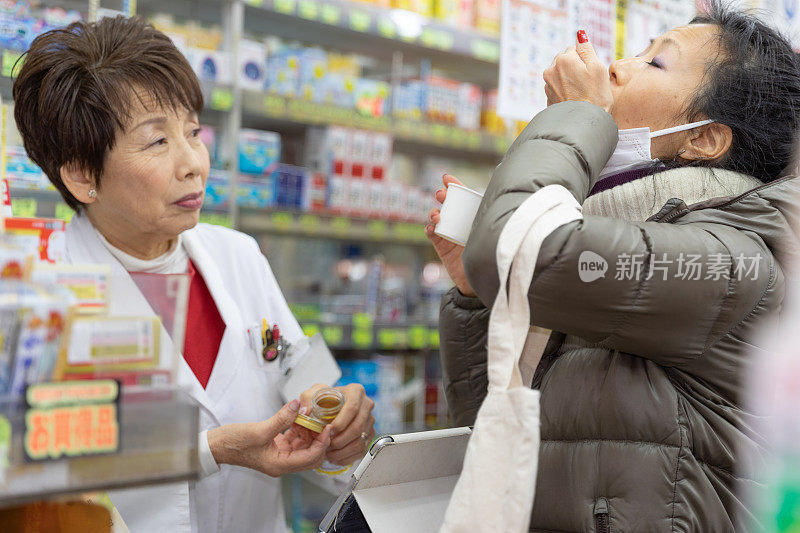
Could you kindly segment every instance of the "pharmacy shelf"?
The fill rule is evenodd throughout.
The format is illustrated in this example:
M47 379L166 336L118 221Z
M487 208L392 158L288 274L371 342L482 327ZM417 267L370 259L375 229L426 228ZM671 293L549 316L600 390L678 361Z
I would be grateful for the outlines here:
M402 119L392 119L388 116L376 117L362 115L358 111L300 99L288 98L261 92L243 91L243 109L245 123L250 117L285 122L307 126L338 125L389 133L398 141L414 147L422 151L428 151L431 147L451 152L455 156L467 155L471 157L496 158L504 154L510 144L510 140L504 136L500 136L481 131L469 131L444 124ZM226 101L224 97L217 96L217 100ZM227 89L216 89L217 93L223 92ZM260 123L268 126L273 124L266 122Z
M271 34L372 56L390 59L393 53L399 51L409 60L428 58L437 66L458 61L459 69L476 83L496 83L500 48L499 37L470 29L463 29L407 11L392 10L362 2L338 0L246 0L245 31Z
M456 57L482 63L489 69L496 70L500 53L499 37L471 29L456 28L441 21L406 11L389 9L363 2L344 0L238 0L245 4L245 30L258 34L278 35L287 34L288 38L303 41L306 34L310 41L320 45L320 39L333 36L338 38L345 47L357 46L358 50L368 55L374 54L376 41L386 50L413 51L452 58ZM179 18L219 24L222 19L223 3L218 0L137 0L137 12L146 17L163 11Z
M147 18L157 13L166 13L171 14L180 19L196 21L208 24L214 24L219 25L223 17L224 11L230 0L137 0L136 5L137 14Z
M239 230L253 235L274 234L364 242L377 242L425 247L430 246L424 233L424 225L420 223L400 222L354 218L338 215L319 213L296 212L279 210L272 211L241 208Z
M51 461L27 462L24 457L25 409L21 404L0 403L0 414L9 420L11 428L11 438L7 465L4 470L5 482L0 484L0 506L14 505L23 502L44 499L62 494L131 487L196 479L199 471L197 456L197 439L199 423L199 409L180 389L163 389L125 393L123 388L119 411L120 429L120 445L118 451L110 454L68 458Z
M421 247L428 247L429 243L424 233L424 224L418 223L362 219L326 213L315 213L272 209L268 210L241 208L241 215L238 229L246 233L257 235L266 234L273 234L363 242L378 242ZM15 216L26 217L69 218L72 212L63 202L58 192L50 190L26 189L11 187L12 204ZM226 209L214 208L204 208L200 215L200 222L224 226L232 228L231 220Z
M335 351L409 351L439 349L439 334L438 327L434 325L409 322L380 324L360 324L336 322L302 321L302 327L305 334L310 335L321 333L329 348Z

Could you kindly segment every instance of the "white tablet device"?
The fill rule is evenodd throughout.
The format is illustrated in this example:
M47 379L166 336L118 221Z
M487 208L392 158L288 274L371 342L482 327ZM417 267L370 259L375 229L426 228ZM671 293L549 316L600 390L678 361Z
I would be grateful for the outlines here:
M377 533L438 532L443 522L446 509L462 468L471 428L459 428L379 437L353 474L350 483L337 500L320 525L320 531L327 533L351 533L371 531Z

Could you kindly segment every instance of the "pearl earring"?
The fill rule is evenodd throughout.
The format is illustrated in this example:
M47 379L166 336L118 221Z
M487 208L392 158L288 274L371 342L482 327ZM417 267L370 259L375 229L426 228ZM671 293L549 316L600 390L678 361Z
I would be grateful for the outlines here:
M88 193L89 198L91 199L95 199L97 196L96 190L94 189L90 189Z

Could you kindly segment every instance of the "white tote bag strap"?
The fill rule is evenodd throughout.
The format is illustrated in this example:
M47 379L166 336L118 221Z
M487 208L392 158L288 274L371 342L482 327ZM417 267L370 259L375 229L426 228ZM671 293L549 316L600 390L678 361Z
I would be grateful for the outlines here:
M530 309L528 303L528 294L541 244L549 234L562 225L582 218L581 206L570 192L561 185L549 185L539 190L522 203L506 224L499 238L496 252L500 287L491 312L488 334L488 390L499 389L504 390L524 385L518 364L530 329ZM540 346L537 357L541 357L541 351L544 346Z

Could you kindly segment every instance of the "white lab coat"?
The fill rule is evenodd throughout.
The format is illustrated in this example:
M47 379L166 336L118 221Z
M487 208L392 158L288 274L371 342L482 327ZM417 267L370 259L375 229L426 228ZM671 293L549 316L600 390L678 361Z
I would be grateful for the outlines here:
M238 232L217 226L200 224L182 235L186 251L206 282L226 327L215 364L205 390L181 356L178 383L187 387L190 394L200 405L200 431L232 423L260 421L273 416L283 405L276 383L279 373L277 364L265 363L255 352L246 331L251 326L258 326L263 318L279 325L282 335L291 342L302 336L302 330L291 313L267 261L253 238ZM110 492L111 499L132 533L145 532L284 532L286 528L279 480L248 469L223 465L220 471L195 482L187 482ZM112 267L110 315L149 315L153 312L127 272L102 244L86 216L75 216L66 229L67 262L75 264L106 264Z

